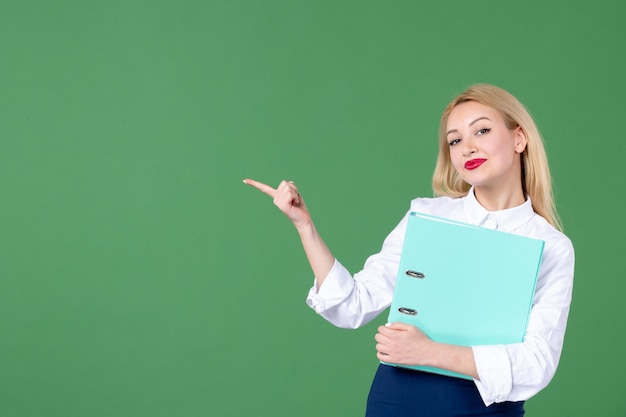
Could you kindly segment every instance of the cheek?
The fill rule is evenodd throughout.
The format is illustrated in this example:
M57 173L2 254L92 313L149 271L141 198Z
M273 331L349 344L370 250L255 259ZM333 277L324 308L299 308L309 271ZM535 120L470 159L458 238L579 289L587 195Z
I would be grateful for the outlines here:
M497 154L507 155L511 155L516 153L516 146L515 137L512 135L506 135L496 140L487 144L487 149L490 153Z
M458 170L458 169L463 163L463 157L456 147L452 147L454 148L450 148L449 154L451 161L452 165Z

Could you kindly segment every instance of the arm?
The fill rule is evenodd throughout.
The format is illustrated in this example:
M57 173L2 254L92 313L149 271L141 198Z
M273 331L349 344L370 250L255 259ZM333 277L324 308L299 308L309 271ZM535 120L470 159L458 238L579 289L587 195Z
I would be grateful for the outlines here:
M308 294L307 304L319 314L337 327L348 328L357 328L371 321L390 304L406 225L406 215L385 240L380 252L368 258L362 271L353 275L336 260L315 228L308 210L296 186L292 182L282 181L276 189L252 179L247 179L243 181L273 198L275 205L291 220L299 234L301 241L315 277L315 284Z
M459 346L435 342L431 340L417 327L403 323L392 323L378 328L379 333L374 337L378 343L376 346L378 359L385 362L407 365L414 365L435 367L471 376L475 379L479 379L472 349L471 347Z
M282 181L276 189L257 181L250 179L245 179L244 183L254 187L273 198L274 203L292 222L298 232L303 247L306 255L314 274L317 284L317 288L320 288L335 262L335 258L332 254L315 227L310 214L303 199L294 183L286 181Z
M554 241L547 240L525 338L522 343L488 346L474 346L473 349L480 380L476 385L486 403L506 401L518 401L527 399L536 394L549 384L556 371L561 354L572 295L574 268L574 251L569 239L563 237Z

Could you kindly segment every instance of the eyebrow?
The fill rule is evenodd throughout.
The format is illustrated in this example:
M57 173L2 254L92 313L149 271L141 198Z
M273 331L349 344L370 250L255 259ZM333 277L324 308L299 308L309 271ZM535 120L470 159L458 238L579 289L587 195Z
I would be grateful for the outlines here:
M487 117L483 116L472 121L469 125L470 126L474 125L476 123L481 120L491 120ZM446 134L446 136L454 132L458 132L458 130L456 129L450 129Z

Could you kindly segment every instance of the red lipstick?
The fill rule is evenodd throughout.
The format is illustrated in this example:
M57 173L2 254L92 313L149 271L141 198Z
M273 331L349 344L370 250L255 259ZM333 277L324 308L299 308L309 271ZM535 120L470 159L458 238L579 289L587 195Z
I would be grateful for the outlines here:
M464 167L469 170L473 170L477 168L483 164L486 160L487 159L478 158L467 161L464 166Z

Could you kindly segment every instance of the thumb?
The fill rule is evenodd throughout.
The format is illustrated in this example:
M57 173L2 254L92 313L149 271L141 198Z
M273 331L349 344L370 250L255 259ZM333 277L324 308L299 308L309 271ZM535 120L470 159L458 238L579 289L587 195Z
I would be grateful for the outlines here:
M409 330L412 326L408 324L400 322L393 322L389 323L386 323L385 326L386 327L393 330L405 331Z

